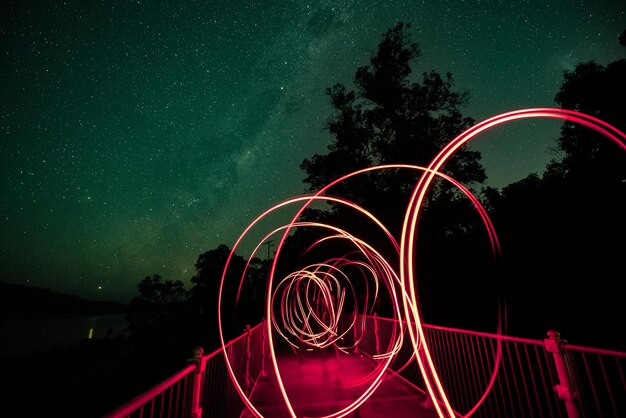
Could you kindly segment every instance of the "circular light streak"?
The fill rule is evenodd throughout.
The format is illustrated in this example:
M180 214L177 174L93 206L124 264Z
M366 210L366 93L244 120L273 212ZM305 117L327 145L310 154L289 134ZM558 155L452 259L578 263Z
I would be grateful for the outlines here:
M494 127L517 120L532 118L550 118L577 123L597 131L626 150L626 135L606 122L586 114L569 110L549 108L534 108L513 111L494 116L471 127L452 140L438 153L427 167L399 164L370 167L347 174L328 184L313 195L294 197L269 208L248 225L233 246L225 265L220 284L218 307L219 332L223 349L225 345L222 320L222 295L229 265L236 250L249 231L263 219L280 208L296 204L301 205L291 222L270 232L259 242L250 256L249 261L268 238L277 233L282 233L269 274L265 300L266 326L270 355L280 392L291 417L296 415L283 383L274 349L273 330L294 348L301 346L323 348L333 345L342 351L353 347L341 345L342 337L353 331L356 336L354 344L358 344L365 325L364 319L358 324L358 313L368 313L380 295L380 289L385 289L393 305L395 326L388 347L376 358L380 360L375 370L366 377L369 385L350 405L323 418L343 417L355 410L371 396L381 383L385 372L404 343L404 335L407 330L413 349L413 358L418 363L426 388L439 417L454 418L458 416L454 411L435 366L424 336L417 298L414 253L418 223L427 193L436 175L450 182L471 200L485 227L494 257L500 255L500 247L496 233L487 213L478 200L464 185L439 171L457 150L482 133ZM399 244L381 222L365 209L345 199L325 195L330 188L352 177L372 171L386 169L408 169L421 171L407 206ZM303 212L315 201L323 201L346 206L367 218L385 234L397 255L398 271L371 245L346 231L331 225L299 221ZM273 284L283 245L291 230L301 227L317 228L327 231L328 235L309 245L307 251L332 240L343 240L353 246L354 250L322 262L311 264L287 275ZM345 269L357 269L372 294L360 307L357 303L352 279ZM251 413L258 417L263 417L240 386L224 348L223 350L228 372L241 398ZM493 385L498 371L501 350L498 344L495 365L485 391L476 403L463 417L470 417L483 402ZM351 294L352 316L344 321L346 296ZM245 269L239 280L236 303L239 299L246 274ZM280 312L279 318L274 315L275 311Z

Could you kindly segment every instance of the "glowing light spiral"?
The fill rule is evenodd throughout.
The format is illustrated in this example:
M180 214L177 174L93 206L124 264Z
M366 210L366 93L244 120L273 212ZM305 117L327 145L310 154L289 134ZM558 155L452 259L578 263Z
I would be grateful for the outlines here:
M274 348L273 331L295 348L302 346L322 349L332 345L341 350L349 350L359 343L365 328L364 315L372 312L374 304L386 297L392 305L395 324L388 346L376 357L379 361L375 370L367 376L368 387L351 404L323 418L343 417L360 407L378 388L386 371L405 342L404 335L408 334L413 353L411 360L418 363L428 393L439 417L454 418L458 417L445 392L443 384L434 364L429 347L424 337L416 289L414 249L418 238L417 227L427 193L436 175L450 182L470 199L483 222L494 256L500 255L500 247L495 230L485 210L475 196L458 182L439 171L459 148L489 129L516 120L532 118L553 118L580 124L600 133L626 150L626 135L606 122L580 112L548 108L518 110L501 114L485 120L471 127L449 142L426 167L399 164L371 167L347 174L325 186L313 195L294 197L269 208L248 225L233 246L222 275L218 308L219 331L223 348L225 344L222 319L222 294L231 260L243 239L255 225L272 213L285 206L300 205L291 222L270 232L257 244L250 258L257 252L264 241L276 233L282 233L270 270L265 298L265 312L269 351L278 385L287 409L292 417L296 415L282 380ZM324 195L330 188L352 177L376 170L388 169L416 170L421 172L406 208L400 240L396 240L383 224L364 208L345 199ZM397 257L394 263L386 260L380 251L371 244L338 227L321 223L299 221L301 215L312 203L320 201L343 205L368 219L386 236ZM342 240L352 247L351 251L305 267L274 281L284 242L291 231L300 227L314 228L326 231L327 235L311 244L305 251L309 251L331 241ZM263 417L243 390L223 349L228 371L239 394L249 410L257 417ZM498 350L491 379L479 400L464 416L470 417L483 402L492 387L498 371L500 350ZM354 287L355 275L368 290L366 300L358 302ZM239 280L236 302L238 301L244 282L245 270ZM347 345L341 341L349 332L355 335L354 341Z

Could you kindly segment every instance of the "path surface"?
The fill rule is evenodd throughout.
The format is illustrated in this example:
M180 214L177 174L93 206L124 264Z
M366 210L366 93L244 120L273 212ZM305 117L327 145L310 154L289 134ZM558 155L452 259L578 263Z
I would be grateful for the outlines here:
M367 386L355 384L374 369L373 361L358 354L338 354L329 349L321 352L306 352L302 354L285 354L278 358L279 369L287 392L297 417L319 417L334 413L349 405L366 390ZM358 409L347 416L355 418L402 418L406 417L419 418L437 418L434 409L424 406L427 397L390 372L371 397ZM260 380L252 394L252 401L265 418L289 418L288 413L277 386L275 374L270 366L267 378ZM253 415L246 412L241 418L247 418Z

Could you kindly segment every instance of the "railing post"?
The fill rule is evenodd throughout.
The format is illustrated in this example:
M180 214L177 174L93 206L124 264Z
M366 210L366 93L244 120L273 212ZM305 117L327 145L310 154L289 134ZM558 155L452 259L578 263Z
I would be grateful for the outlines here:
M250 368L251 352L250 348L251 330L250 325L246 325L245 329L246 337L246 342L245 365L245 378L246 386L245 390L246 394L250 394L251 383L250 374Z
M262 322L261 329L262 334L261 349L261 366L260 377L263 378L267 378L267 373L265 369L266 353L265 354L266 334L266 328Z
M374 313L374 317L373 315L374 321L375 343L375 346L376 354L380 354L380 350L379 333L377 317L377 313Z
M354 349L354 353L359 353L358 342L359 342L358 337L356 321L355 320L355 324L353 326L353 337Z
M559 378L559 382L554 388L558 397L565 402L568 418L579 418L580 416L577 402L578 398L570 365L565 354L565 350L563 346L567 341L560 338L560 333L553 330L548 330L548 339L544 339L544 344L546 351L552 353L557 373Z
M193 383L191 405L190 409L192 418L202 418L201 388L206 365L206 363L203 359L203 347L195 347L193 350L193 356L189 361L196 366L194 374Z

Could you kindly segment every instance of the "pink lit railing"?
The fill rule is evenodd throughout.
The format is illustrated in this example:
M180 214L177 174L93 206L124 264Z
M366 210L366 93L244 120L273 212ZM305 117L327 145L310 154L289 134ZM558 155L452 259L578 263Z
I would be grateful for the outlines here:
M240 418L246 408L229 376L223 355L213 356L207 359L201 394L201 413L196 416L209 417ZM266 332L265 321L248 330L242 335L226 344L226 352L236 378L247 395L250 396L260 379L265 376L264 362L265 356Z
M615 418L626 416L626 353L569 344L552 330L544 341L428 325L424 325L424 332L446 392L459 416L466 414L482 396L489 384L500 341L501 357L498 372L484 401L472 416L477 417L512 417ZM105 418L146 418L199 417L242 418L245 406L229 377L221 348L207 355L198 350L192 362L174 375L105 416ZM263 322L226 344L226 352L237 380L249 397L256 385L265 374L266 346L265 326ZM369 316L358 350L370 356L384 351L393 335L394 321L385 318ZM412 347L406 339L392 366L393 372L420 392L425 393L424 383L415 359L411 359Z
M546 340L536 340L429 325L424 325L425 338L433 355L437 371L442 380L447 393L459 416L463 416L476 405L489 386L497 355L499 341L501 355L498 372L483 402L472 416L477 417L539 417L594 418L626 416L626 382L625 377L626 353L567 344L556 332L550 331ZM367 319L366 333L359 347L360 351L370 355L379 354L386 349L393 334L394 321L370 315ZM406 365L413 352L411 344L405 342L392 367L396 374L425 394L425 386L415 358Z
M207 355L202 355L202 349L196 349L194 358L190 360L190 364L162 382L113 411L107 414L103 418L190 418L210 417L239 418L245 406L236 391L227 371L222 350L218 349ZM247 327L243 334L227 343L225 347L236 377L249 395L257 382L264 374L264 359L265 329L262 322L253 328Z
M625 375L626 353L616 351L584 347L567 343L563 343L562 347L567 356L569 362L572 366L572 372L576 380L578 393L582 407L582 417L590 418L599 417L626 417L626 380Z
M190 417L192 388L196 367L193 365L189 365L159 384L123 405L114 411L104 416L106 418L146 417L150 418L155 417Z

